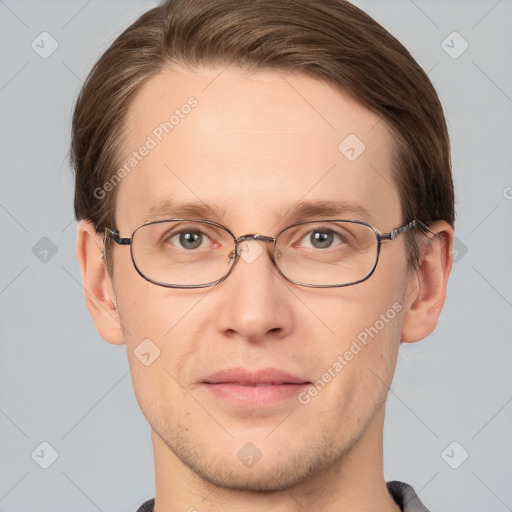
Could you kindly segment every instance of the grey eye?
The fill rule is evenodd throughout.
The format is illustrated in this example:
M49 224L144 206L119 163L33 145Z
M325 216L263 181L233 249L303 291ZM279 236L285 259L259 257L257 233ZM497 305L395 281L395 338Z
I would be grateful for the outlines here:
M182 247L186 249L195 249L201 246L203 239L203 234L197 231L187 231L178 234L179 238L179 242Z
M331 246L334 239L333 232L329 230L325 230L323 231L313 231L310 236L310 241L313 247L318 248L325 248Z

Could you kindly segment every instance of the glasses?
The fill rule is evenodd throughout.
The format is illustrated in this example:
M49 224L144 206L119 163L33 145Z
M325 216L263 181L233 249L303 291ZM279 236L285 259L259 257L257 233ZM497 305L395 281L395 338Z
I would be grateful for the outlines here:
M388 240L393 241L398 235L416 227L431 239L435 234L422 221L414 220L401 227L393 229L388 233L380 233L368 223L354 220L325 220L301 222L287 227L278 233L275 238L254 233L237 237L227 228L212 221L202 220L170 219L148 222L135 229L130 238L121 238L118 232L106 228L105 241L112 239L116 244L124 246L129 245L133 264L140 276L156 285L174 288L198 288L214 286L227 278L241 257L250 263L255 257L255 252L261 252L261 247L252 251L241 243L251 240L272 244L270 257L280 274L289 281L300 286L325 288L350 286L367 280L374 272L378 262L382 242Z

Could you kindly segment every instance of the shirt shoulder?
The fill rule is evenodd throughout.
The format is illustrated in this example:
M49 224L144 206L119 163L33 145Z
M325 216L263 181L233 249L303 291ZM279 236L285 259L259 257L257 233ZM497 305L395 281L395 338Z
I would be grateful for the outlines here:
M154 504L154 499L150 499L140 506L137 510L137 512L153 512Z
M413 488L408 484L398 481L391 481L387 483L388 491L396 502L401 508L402 512L429 512L429 510L422 504Z
M403 512L429 512L429 510L422 504L413 488L408 484L398 481L392 481L387 483L387 487L389 492L398 505L400 506ZM140 506L137 512L153 512L154 504L154 499L150 499Z

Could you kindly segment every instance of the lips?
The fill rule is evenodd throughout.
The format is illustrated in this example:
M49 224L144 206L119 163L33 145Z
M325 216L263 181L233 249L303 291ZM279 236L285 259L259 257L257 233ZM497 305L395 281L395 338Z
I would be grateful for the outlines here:
M202 381L200 388L224 406L228 406L231 411L253 409L273 411L275 407L283 407L287 404L298 404L297 395L311 384L305 379L285 371L274 368L268 368L252 371L241 367L225 369L212 374Z
M203 382L207 384L235 384L241 386L250 386L257 387L272 386L288 384L307 384L309 381L285 371L274 368L266 368L254 371L239 367L222 370L214 373L205 378Z

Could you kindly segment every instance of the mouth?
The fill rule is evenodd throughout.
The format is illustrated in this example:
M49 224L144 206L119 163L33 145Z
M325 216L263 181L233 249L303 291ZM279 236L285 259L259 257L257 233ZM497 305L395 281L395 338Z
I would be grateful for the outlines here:
M309 386L311 382L285 371L272 368L266 368L254 371L242 368L231 368L214 373L201 382L202 386L215 397L236 407L259 409L266 408L286 400L296 397L305 387Z

